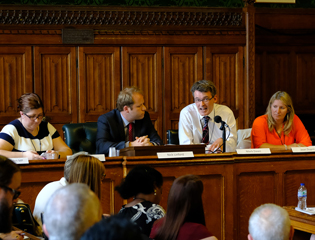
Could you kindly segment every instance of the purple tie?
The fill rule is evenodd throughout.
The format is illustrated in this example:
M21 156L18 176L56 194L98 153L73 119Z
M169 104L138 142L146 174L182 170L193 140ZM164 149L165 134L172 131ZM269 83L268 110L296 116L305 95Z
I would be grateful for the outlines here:
M208 122L210 118L209 116L205 116L204 119L203 134L202 143L208 144L209 142L209 133Z

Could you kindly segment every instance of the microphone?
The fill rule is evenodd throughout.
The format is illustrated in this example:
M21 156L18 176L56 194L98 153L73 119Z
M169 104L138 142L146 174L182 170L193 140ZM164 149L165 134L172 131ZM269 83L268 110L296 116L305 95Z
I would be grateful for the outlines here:
M225 126L229 126L222 120L221 116L218 115L214 117L214 121L217 123L221 123L221 126L223 128ZM222 130L221 128L220 129Z

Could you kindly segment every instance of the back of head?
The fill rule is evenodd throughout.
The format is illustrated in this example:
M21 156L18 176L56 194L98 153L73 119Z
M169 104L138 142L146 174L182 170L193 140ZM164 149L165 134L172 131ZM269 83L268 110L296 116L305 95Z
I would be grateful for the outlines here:
M34 109L37 109L42 108L44 112L44 108L41 100L39 96L35 93L25 93L17 100L18 102L18 108L24 113L26 113Z
M290 220L287 211L280 207L274 204L264 204L254 210L250 217L248 230L253 239L254 240L289 240L290 234Z
M138 227L128 219L127 219L120 215L116 215L105 219L97 223L85 232L81 239L82 240L104 240L102 239L111 240L141 240L142 238L141 233Z
M194 93L195 91L204 92L210 92L213 98L216 94L216 87L212 81L208 80L202 80L195 82L191 88L191 91L194 98Z
M156 239L176 239L180 228L185 222L192 222L201 224L205 226L205 220L202 199L203 188L203 184L201 180L198 176L194 175L185 175L176 179L173 184L170 190L168 198L168 206L166 215L164 223L158 232Z
M74 240L79 239L86 230L101 219L101 209L100 202L96 195L90 190L86 184L73 183L58 190L53 194L47 203L45 208L43 221L49 236L50 240L58 239L63 240L65 239L70 240Z
M64 175L65 179L69 182L70 172L73 161L75 159L80 155L86 155L89 153L85 152L81 151L81 152L76 153L70 156L68 156L64 166Z
M130 107L132 110L132 106L134 103L133 99L133 95L134 93L138 93L142 95L143 95L143 93L138 87L132 86L133 87L128 87L123 89L119 94L116 102L116 106L119 111L123 111L123 107L126 106Z
M150 194L154 192L155 187L159 187L160 188L163 184L163 178L161 173L153 168L150 167L145 165L138 165L131 169L130 171L127 175L126 177L119 186L116 186L115 190L117 190L123 199L128 199L135 196L140 193L146 194Z
M15 172L20 172L20 168L11 160L1 155L0 156L0 184L3 185L8 186L11 182L13 176Z
M105 168L102 162L98 159L92 156L88 155L80 155L73 159L73 161L70 170L69 179L69 183L83 183L87 184L90 188L99 198L100 200L101 196L101 182L103 177L105 173Z

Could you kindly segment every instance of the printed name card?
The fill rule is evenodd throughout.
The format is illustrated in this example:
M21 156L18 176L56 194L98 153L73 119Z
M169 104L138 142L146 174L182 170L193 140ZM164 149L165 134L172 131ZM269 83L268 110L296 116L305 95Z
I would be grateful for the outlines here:
M102 162L106 161L105 160L105 155L103 154L92 154L94 155L90 155L98 159Z
M29 162L28 158L10 158L10 161L11 159L14 163L19 164L29 164Z
M311 152L315 152L315 146L312 146L308 147L292 147L291 149L293 153L304 153Z
M172 158L183 158L194 157L193 151L183 151L179 152L157 152L157 155L159 159Z
M269 148L259 148L257 149L236 149L237 153L240 154L271 154L271 152Z

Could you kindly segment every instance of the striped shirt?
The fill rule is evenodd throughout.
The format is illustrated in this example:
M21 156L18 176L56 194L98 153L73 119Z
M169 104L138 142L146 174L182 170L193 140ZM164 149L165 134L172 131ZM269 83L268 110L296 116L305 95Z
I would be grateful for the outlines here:
M4 126L0 133L0 138L10 143L13 147L13 151L28 151L35 150L39 154L40 154L49 150L53 150L53 139L57 138L60 136L57 130L48 122L42 121L39 126L39 130L38 135L34 136L26 130L21 122L17 119Z

